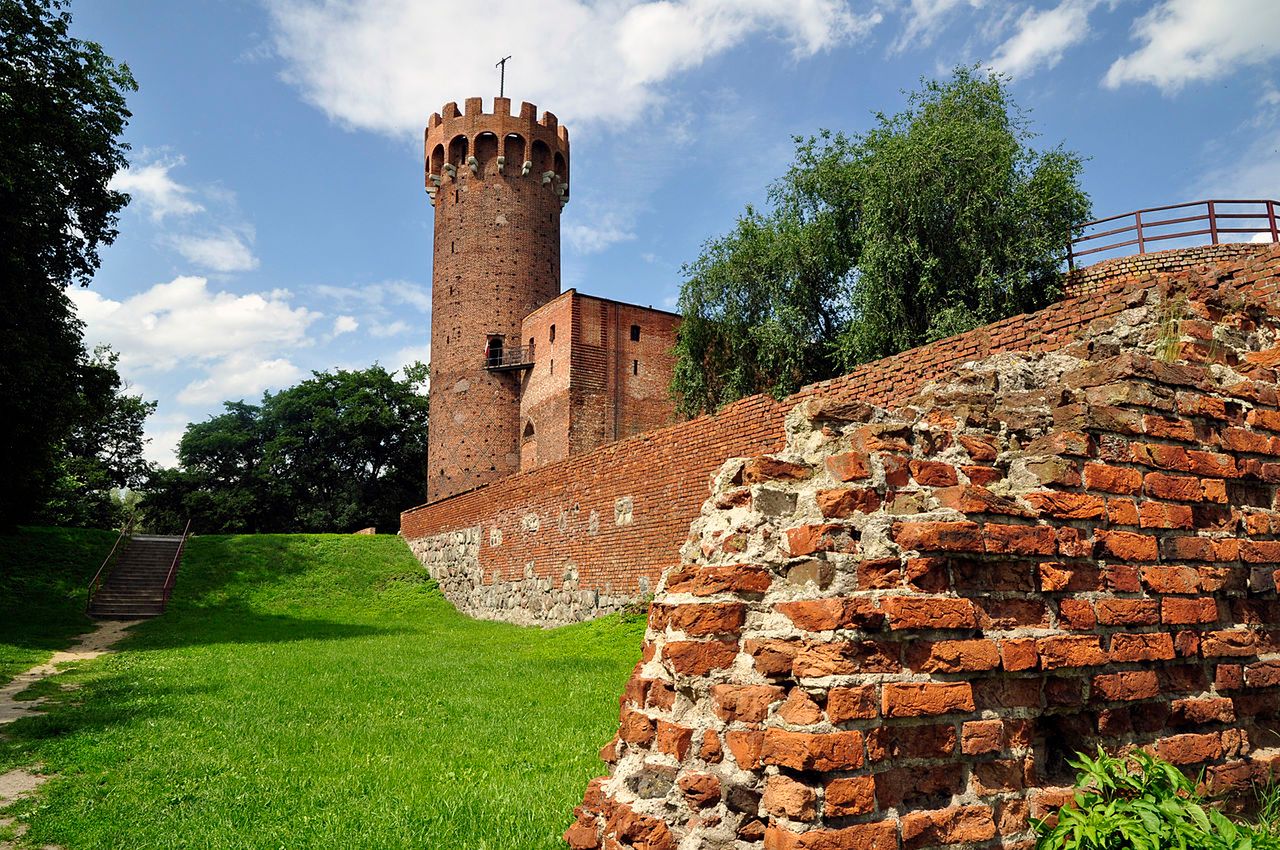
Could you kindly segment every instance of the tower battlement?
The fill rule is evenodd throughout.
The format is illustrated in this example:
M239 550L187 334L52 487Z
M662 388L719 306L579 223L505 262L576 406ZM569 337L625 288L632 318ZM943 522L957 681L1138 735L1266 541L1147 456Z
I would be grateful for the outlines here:
M535 104L522 101L519 114L511 115L511 99L503 97L494 98L493 112L484 112L482 98L466 98L462 112L456 102L447 103L440 112L429 116L424 135L425 184L433 204L441 185L464 178L485 180L522 178L537 181L559 196L561 206L567 203L569 195L569 134L552 112L544 111L540 118Z

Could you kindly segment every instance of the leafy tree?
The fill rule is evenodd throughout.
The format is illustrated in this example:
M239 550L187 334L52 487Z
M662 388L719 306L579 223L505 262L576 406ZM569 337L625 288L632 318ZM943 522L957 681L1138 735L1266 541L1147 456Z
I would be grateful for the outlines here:
M1050 303L1060 295L1059 268L1072 228L1088 216L1090 205L1078 183L1082 158L1060 147L1036 152L1027 116L1011 99L1001 77L961 66L946 82L925 81L898 115L877 114L871 131L853 136L828 131L797 140L796 161L770 189L768 210L747 209L730 234L707 242L700 257L688 265L679 305L684 318L679 334L673 391L683 412L693 415L755 392L790 393L807 383L838 375L868 361Z
M41 490L76 417L78 371L83 355L80 325L63 290L74 282L86 283L99 265L98 248L115 240L118 213L129 197L107 187L112 176L124 165L128 146L118 140L130 116L124 97L137 87L127 67L113 62L97 44L69 36L70 17L59 0L0 0L0 129L3 151L0 162L0 464L9 474L0 495L0 515L7 521L27 518L42 501Z
M401 378L377 365L361 371L314 372L312 378L277 393L265 395L261 406L229 401L223 414L188 426L179 447L179 470L156 470L148 483L143 505L149 523L159 529L180 529L189 516L202 532L238 532L351 531L367 526L396 527L400 511L422 500L429 402L421 391L427 380L427 367L415 363Z
M150 467L143 457L145 419L156 409L156 402L146 402L141 396L130 394L117 369L119 354L104 346L82 357L77 371L78 387L71 399L72 420L70 429L55 447L53 466L46 473L42 502L34 518L44 524L89 527L115 527L123 520L122 489L139 487Z

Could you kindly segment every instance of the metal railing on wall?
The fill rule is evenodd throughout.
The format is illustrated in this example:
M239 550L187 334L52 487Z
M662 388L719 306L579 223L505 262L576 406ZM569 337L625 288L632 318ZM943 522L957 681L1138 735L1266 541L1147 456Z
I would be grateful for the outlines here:
M1167 248L1254 241L1280 242L1280 229L1277 225L1277 200L1220 200L1216 199L1150 208L1094 220L1077 226L1077 234L1067 245L1068 267L1073 270L1081 257L1115 251L1114 256L1123 256ZM1179 245L1163 244L1177 239ZM1117 241L1098 242L1110 239Z

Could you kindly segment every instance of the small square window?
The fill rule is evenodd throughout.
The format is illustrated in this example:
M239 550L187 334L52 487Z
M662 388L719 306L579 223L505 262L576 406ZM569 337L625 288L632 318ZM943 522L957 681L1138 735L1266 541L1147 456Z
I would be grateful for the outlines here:
M632 342L638 342L640 339L640 326L632 324L630 328L630 338Z

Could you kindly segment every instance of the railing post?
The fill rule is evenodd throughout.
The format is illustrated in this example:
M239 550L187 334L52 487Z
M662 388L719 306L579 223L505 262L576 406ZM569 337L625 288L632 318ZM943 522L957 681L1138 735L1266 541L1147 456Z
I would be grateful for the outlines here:
M1277 228L1277 221L1275 207L1275 202L1269 199L1267 202L1269 224L1272 240L1274 242L1280 242L1280 232Z
M1144 240L1142 219L1140 210L1134 213L1135 218L1138 246L1138 253L1140 255L1145 253L1145 244Z
M1211 245L1218 245L1218 234L1216 216L1215 202L1211 200L1207 202L1208 216L1211 240Z

